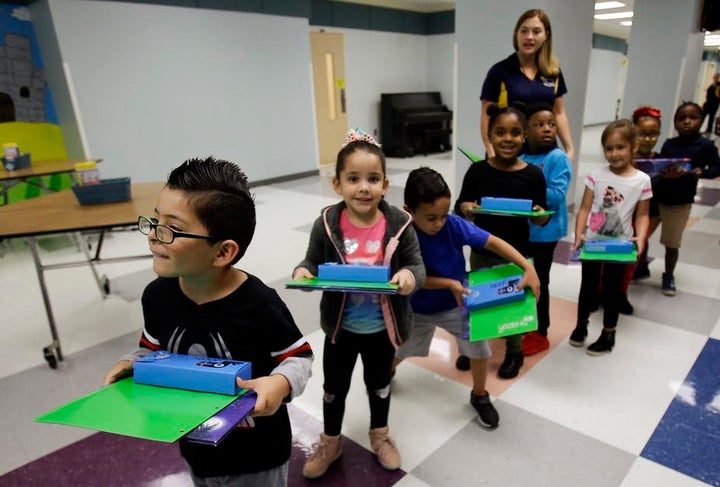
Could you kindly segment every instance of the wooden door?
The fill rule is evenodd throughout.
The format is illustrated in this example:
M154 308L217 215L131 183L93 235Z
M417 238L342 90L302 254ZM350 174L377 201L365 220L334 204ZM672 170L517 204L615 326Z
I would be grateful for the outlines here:
M344 42L342 33L331 33L323 31L312 31L310 35L315 106L316 123L318 138L319 161L321 165L334 164L339 150L348 129L347 125L344 62Z

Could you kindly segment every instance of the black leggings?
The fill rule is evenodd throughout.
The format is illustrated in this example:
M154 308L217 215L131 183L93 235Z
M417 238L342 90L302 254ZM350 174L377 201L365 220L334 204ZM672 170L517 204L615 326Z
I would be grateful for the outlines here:
M577 319L579 323L588 321L591 307L602 299L603 311L603 327L608 328L615 328L618 322L620 302L623 294L621 290L626 264L622 263L604 263L588 261L582 261L582 278L577 310ZM599 295L598 289L601 278L603 293Z
M364 380L369 400L370 414L370 429L378 428L387 426L390 402L390 371L396 350L391 343L386 330L370 334L357 334L341 329L336 339L336 343L332 345L330 337L325 336L323 361L324 381L324 398L323 403L324 433L329 436L336 436L340 434L345 410L345 402L350 386L353 371L358 355L362 358L364 373Z
M550 272L551 266L553 262L554 251L558 241L551 242L530 242L530 254L533 259L533 263L539 278L541 286L541 293L537 304L538 324L538 331L540 335L547 336L547 331L550 325L550 316L549 312L550 296L549 292Z

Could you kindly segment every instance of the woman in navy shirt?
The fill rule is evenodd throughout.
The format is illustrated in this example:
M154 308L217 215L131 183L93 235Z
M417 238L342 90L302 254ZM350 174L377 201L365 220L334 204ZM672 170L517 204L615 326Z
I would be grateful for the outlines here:
M557 59L552 52L552 39L550 22L546 13L539 9L531 9L522 14L518 20L513 35L513 44L516 52L496 64L489 70L483 85L480 98L482 103L481 116L481 135L488 157L494 157L494 152L487 135L488 122L487 105L495 103L502 107L517 101L530 105L536 103L546 103L552 106L555 114L558 135L570 160L574 160L574 150L568 118L564 108L563 95L568 91Z

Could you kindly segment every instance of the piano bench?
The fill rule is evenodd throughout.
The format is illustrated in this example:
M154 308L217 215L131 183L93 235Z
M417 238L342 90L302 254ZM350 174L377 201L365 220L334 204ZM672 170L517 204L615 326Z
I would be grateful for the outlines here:
M451 146L449 138L452 133L452 129L448 128L430 128L426 129L422 130L423 139L422 137L423 152L426 157L428 153L429 142L431 138L441 138L440 146L446 151L451 149ZM447 139L447 143L443 142Z

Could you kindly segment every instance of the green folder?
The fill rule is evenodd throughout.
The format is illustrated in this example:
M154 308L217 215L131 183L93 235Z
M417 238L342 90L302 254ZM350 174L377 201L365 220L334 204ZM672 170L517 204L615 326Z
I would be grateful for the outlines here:
M590 252L586 252L583 245L579 255L579 260L584 261L592 261L616 263L633 263L637 261L637 250L635 247L632 252L620 253Z
M530 289L526 288L526 296L524 300L481 309L469 312L469 341L475 341L507 336L537 330L537 314L536 301L534 295ZM512 263L474 271L468 274L468 282L470 286L501 279L523 273L522 269Z
M235 400L237 396L225 395L138 384L130 377L95 391L36 418L34 421L61 424L86 428L128 436L166 442L176 441Z
M467 157L468 157L473 164L482 160L482 158L463 148L458 146L458 150Z
M551 215L556 212L552 210L524 211L520 210L486 210L481 207L472 209L472 213L477 214L491 214L505 216L535 217L542 216Z
M345 292L363 292L392 294L397 293L400 285L396 284L371 282L342 281L338 280L321 280L316 277L312 278L303 278L286 282L285 286L290 289L315 290Z

